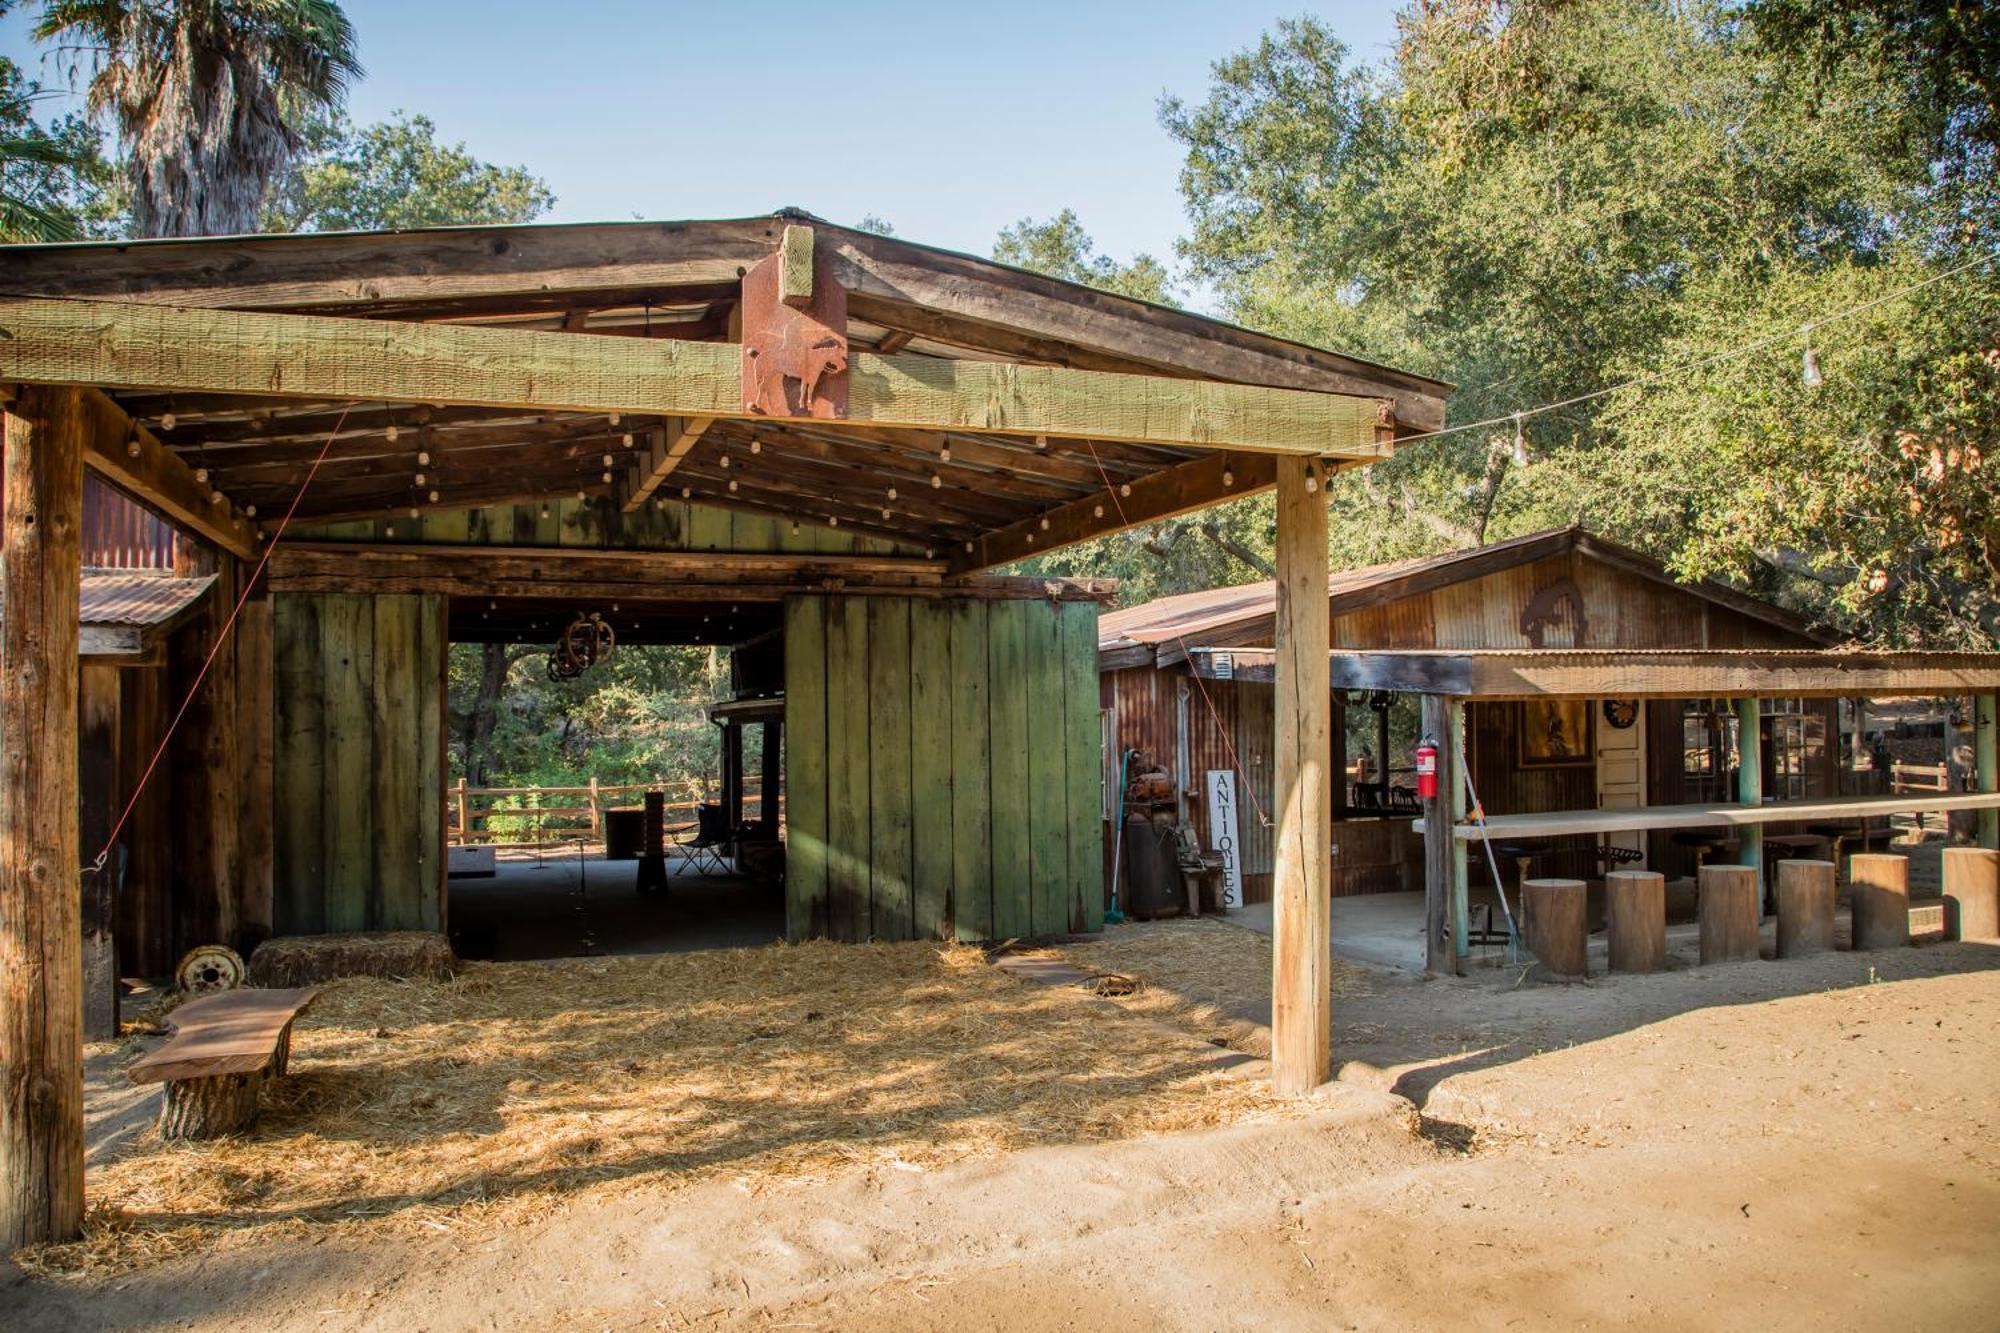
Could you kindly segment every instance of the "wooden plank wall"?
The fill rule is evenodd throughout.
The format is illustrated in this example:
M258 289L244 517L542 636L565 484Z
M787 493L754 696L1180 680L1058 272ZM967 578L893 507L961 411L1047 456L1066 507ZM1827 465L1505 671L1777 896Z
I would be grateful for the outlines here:
M277 934L298 934L360 930L443 929L443 693L445 685L445 598L425 595L280 595L274 598L273 639L275 706L272 735Z
M1105 898L1100 859L1102 779L1095 655L1097 607L1092 603L801 596L786 601L786 763L788 815L787 933L794 939L1004 938L1101 930Z
M542 505L517 505L425 510L414 520L404 512L369 520L295 525L289 532L294 540L391 542L414 544L479 545L751 553L918 554L922 551L900 550L888 540L815 524L795 524L774 516L733 511L672 499L647 504L629 514L605 496L578 500L574 496Z

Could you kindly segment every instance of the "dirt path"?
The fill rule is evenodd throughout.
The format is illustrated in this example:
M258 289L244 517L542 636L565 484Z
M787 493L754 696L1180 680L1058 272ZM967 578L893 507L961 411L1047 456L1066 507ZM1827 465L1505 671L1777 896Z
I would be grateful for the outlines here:
M0 1325L23 1328L184 1326L220 1329L838 1327L1040 1330L1134 1325L1178 1329L1613 1327L1991 1329L2000 1288L2000 977L1991 954L1947 946L1878 956L1876 985L1859 954L1785 970L1767 962L1581 988L1497 992L1457 983L1389 987L1343 1006L1357 1061L1311 1117L1103 1146L1038 1149L932 1171L860 1168L818 1185L750 1191L724 1180L665 1196L583 1201L531 1227L374 1244L276 1241L128 1275L101 1286L18 1282L0 1289ZM1424 1101L1422 1125L1390 1085Z

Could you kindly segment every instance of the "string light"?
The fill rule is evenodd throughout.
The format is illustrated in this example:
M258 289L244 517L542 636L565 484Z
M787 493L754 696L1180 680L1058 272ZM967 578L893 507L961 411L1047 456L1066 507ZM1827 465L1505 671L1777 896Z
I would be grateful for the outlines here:
M614 466L614 455L608 452L602 455L602 466L608 469Z
M1823 377L1810 337L1813 326L1809 324L1800 327L1800 336L1804 342L1802 378L1805 387L1817 389L1823 385Z
M621 438L623 446L628 449L635 447L635 439L633 433L627 432L622 434Z
M399 434L399 429L395 423L391 422L385 429L385 440L389 443L393 444L398 440Z
M1234 477L1233 471L1225 469L1222 475L1222 484L1225 489L1233 487L1235 478Z
M1093 518L1102 518L1104 514L1104 508L1101 503L1093 505Z
M195 478L198 483L207 484L209 477L209 471L205 467L196 469Z
M930 484L933 489L941 489L943 485L942 477L936 474L932 474L930 478Z
M829 516L828 522L829 528L837 528L839 524L838 516Z
M939 457L941 462L948 463L952 461L952 452L949 444L941 445Z
M1129 483L1121 483L1118 488L1118 493L1121 498L1129 498L1131 494L1131 487Z
M422 472L417 472L414 476L414 485L418 487L423 487L426 482L426 474Z
M760 440L753 439L750 444L750 452L754 455L761 453L762 444Z
M542 519L548 519L552 515L548 503L544 502L540 509L539 517Z
M615 427L619 425L621 421L621 414L617 412L611 412L608 417L609 424Z
M738 492L738 483L735 479L731 479L727 484L728 491L732 494Z
M408 511L408 516L413 520L419 519L421 515L419 508L413 505Z
M892 485L888 487L886 493L888 500L895 501L898 497L898 493L897 488Z
M176 423L176 416L171 411L163 414L160 420L160 426L163 431L171 432L175 429Z
M439 492L434 489L428 492L428 498L430 502L434 504L438 502L440 497Z
M246 517L254 519L258 512L256 504L246 505L245 512Z
M692 495L691 487L683 486L681 489L681 498L684 500L690 499Z
M426 451L420 451L416 460L420 466L425 466L429 464L431 460L430 454Z
M1040 519L1039 526L1044 532L1050 529L1050 520L1045 516Z
M719 456L719 463L722 468L727 469L730 465L730 458L726 453Z

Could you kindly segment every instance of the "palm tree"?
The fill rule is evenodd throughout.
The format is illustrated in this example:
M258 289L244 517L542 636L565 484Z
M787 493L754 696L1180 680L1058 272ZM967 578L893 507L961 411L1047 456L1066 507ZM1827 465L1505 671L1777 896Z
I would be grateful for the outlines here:
M125 148L133 233L139 236L182 236L242 233L255 230L267 187L300 146L296 127L310 111L338 109L349 81L360 74L352 25L334 0L47 0L33 32L75 55L71 74L86 58L91 72L86 95L91 115L112 121Z

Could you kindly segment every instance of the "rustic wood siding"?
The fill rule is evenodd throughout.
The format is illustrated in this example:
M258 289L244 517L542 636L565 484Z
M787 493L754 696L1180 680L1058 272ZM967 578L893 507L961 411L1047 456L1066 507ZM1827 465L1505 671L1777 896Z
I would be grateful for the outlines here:
M444 598L430 595L280 595L274 598L273 651L275 710L272 735L276 878L275 925L278 934L443 928L443 698L446 649Z
M795 524L770 515L751 514L672 499L650 502L627 514L608 498L571 498L542 505L516 505L426 510L416 520L401 512L378 519L295 526L290 533L295 540L388 542L418 544L761 553L911 554L884 539L810 523Z
M1101 778L1097 688L1092 677L1097 610L1094 604L804 596L786 600L787 921L792 939L1003 938L1101 929L1104 893L1099 865Z

